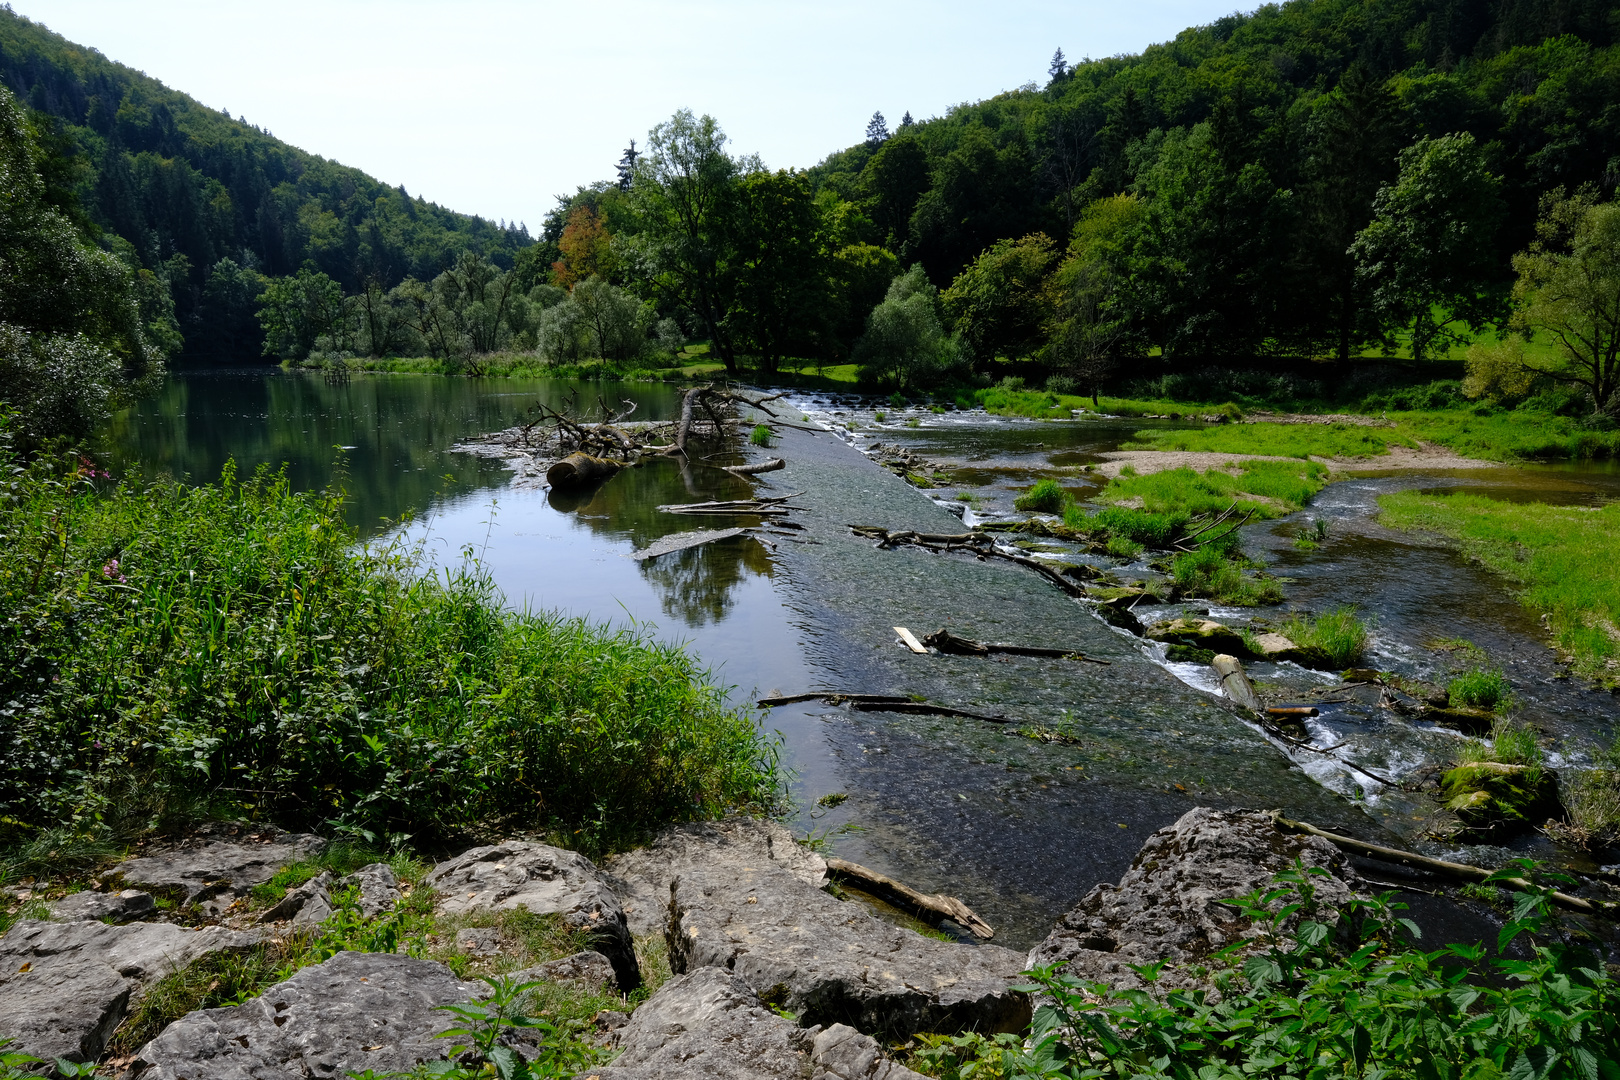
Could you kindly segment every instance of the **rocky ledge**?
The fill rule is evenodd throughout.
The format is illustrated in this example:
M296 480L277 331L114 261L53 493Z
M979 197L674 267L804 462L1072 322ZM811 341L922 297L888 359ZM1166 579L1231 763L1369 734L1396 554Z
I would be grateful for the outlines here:
M1199 960L1254 931L1224 900L1262 887L1296 860L1328 871L1317 886L1324 907L1340 906L1361 886L1341 855L1325 841L1278 832L1267 815L1196 810L1151 837L1121 881L1092 890L1028 956L998 946L951 943L894 925L827 892L827 864L778 825L742 817L670 828L650 846L596 865L576 853L519 840L473 849L437 866L426 878L441 917L515 910L555 915L595 950L527 968L516 978L579 983L621 994L642 984L633 935L662 935L673 975L628 1017L605 1013L599 1022L618 1056L590 1074L605 1080L702 1077L900 1080L918 1075L885 1057L881 1043L921 1032L1017 1031L1030 1021L1031 1001L1015 987L1028 966L1065 962L1076 974L1121 987L1139 985L1129 966L1164 959L1175 963L1164 986L1197 981ZM51 920L22 919L0 941L0 1031L29 1053L81 1061L100 1060L114 1031L156 979L214 951L249 948L266 934L296 933L332 907L333 875L314 877L262 914L245 916L226 902L319 850L314 837L207 837L127 861L105 876L107 887L138 884L165 896L161 909L141 890L93 891L57 903ZM169 1024L129 1062L123 1076L145 1080L336 1077L352 1072L407 1071L445 1056L443 1005L470 1002L490 990L436 962L393 953L339 952L236 1006L195 1011ZM388 867L377 864L351 875L363 914L385 913L403 894ZM470 957L500 948L496 931L468 928L456 935ZM514 1036L509 1045L531 1055L536 1047ZM216 923L195 929L164 918Z

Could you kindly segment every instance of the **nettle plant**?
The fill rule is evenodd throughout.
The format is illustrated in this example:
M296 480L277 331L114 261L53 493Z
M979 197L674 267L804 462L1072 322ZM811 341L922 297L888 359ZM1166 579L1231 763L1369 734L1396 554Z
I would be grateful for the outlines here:
M943 1077L1096 1078L1174 1077L1178 1080L1257 1080L1271 1077L1454 1080L1563 1080L1620 1080L1620 994L1598 958L1574 943L1552 913L1550 894L1563 876L1540 873L1530 860L1516 860L1487 880L1521 877L1540 883L1518 894L1512 916L1501 929L1493 958L1482 945L1452 944L1429 952L1416 947L1420 932L1390 893L1350 903L1331 924L1317 912L1315 880L1327 872L1300 864L1274 877L1276 887L1228 902L1255 923L1259 933L1214 955L1219 995L1178 989L1161 995L1082 980L1055 966L1032 970L1024 990L1041 996L1028 1039L965 1037L930 1040L919 1061ZM1163 962L1131 968L1149 984L1159 980ZM1509 945L1522 937L1520 958L1506 956Z

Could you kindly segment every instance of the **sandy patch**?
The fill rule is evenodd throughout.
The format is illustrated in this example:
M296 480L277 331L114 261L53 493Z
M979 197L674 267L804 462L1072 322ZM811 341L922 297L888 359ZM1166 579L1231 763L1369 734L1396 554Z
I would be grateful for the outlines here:
M1213 469L1236 473L1240 462L1256 460L1298 462L1302 459L1267 455L1184 451L1122 450L1102 454L1104 461L1094 467L1093 473L1112 479L1128 465L1141 475L1188 467L1201 473ZM1427 443L1417 450L1392 444L1387 455L1347 458L1313 457L1309 460L1325 464L1335 473L1395 470L1424 470L1504 468L1502 463L1464 457L1444 448Z

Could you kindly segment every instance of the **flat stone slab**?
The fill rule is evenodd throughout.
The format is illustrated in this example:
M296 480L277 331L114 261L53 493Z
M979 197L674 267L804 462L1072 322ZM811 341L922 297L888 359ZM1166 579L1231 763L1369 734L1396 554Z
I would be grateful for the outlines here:
M139 1051L132 1072L142 1080L280 1080L284 1078L342 1078L352 1071L408 1072L421 1063L442 1060L456 1040L436 1038L457 1019L437 1006L469 1001L487 986L460 981L442 964L393 954L343 952L322 964L307 967L243 1005L192 1012L171 1025Z
M1326 868L1331 876L1315 878L1318 900L1324 911L1341 910L1362 885L1341 851L1325 839L1278 831L1266 813L1226 812L1199 807L1149 837L1118 885L1099 884L1027 956L1030 968L1067 961L1069 974L1123 988L1144 988L1129 966L1167 960L1174 964L1199 964L1212 953L1256 932L1249 921L1221 902L1272 886L1273 874L1291 867L1297 856L1307 866ZM1168 966L1156 986L1162 989L1205 985Z
M145 989L154 981L213 951L246 948L258 941L258 935L211 927L195 931L167 923L138 923L116 927L92 920L66 923L21 920L0 941L0 1032L17 1039L17 1049L45 1058L62 1057L78 1062L99 1059L113 1032Z
M202 835L161 851L122 862L101 875L105 885L141 889L160 896L172 897L184 907L225 894L234 898L267 881L286 865L312 858L325 844L321 838L307 834L276 833L266 830L263 841Z
M501 844L474 848L436 866L424 882L439 893L439 909L447 914L526 909L534 914L560 914L566 925L592 933L594 947L612 962L622 990L629 992L642 984L631 935L620 901L595 865L582 855L540 843L511 841Z
M671 967L678 974L715 966L735 973L766 1003L792 1011L807 1025L846 1024L866 1033L902 1037L918 1031L1017 1030L1031 1018L1028 997L1010 989L1023 969L1023 955L1000 947L946 943L885 922L859 905L839 901L812 882L824 875L825 863L784 834L745 818L666 831L652 847L613 861L613 872L641 895L652 895L659 884L668 889L666 934Z
M63 921L98 921L109 920L116 923L125 923L145 918L156 913L155 899L149 894L138 890L124 890L116 892L100 892L86 890L66 896L52 904L50 910L53 919Z
M572 982L591 988L616 988L616 975L609 960L599 952L587 951L543 963L514 973L509 977L518 983L539 980L551 982Z
M875 1040L845 1026L803 1028L764 1007L745 981L718 968L703 968L671 980L639 1008L617 1035L621 1054L610 1066L587 1071L599 1080L921 1080L920 1075L888 1060Z

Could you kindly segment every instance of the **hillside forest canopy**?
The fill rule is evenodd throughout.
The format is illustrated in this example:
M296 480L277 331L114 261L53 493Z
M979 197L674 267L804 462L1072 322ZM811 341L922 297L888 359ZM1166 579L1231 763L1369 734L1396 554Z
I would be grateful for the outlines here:
M0 14L0 78L22 106L43 205L134 276L150 349L185 359L432 357L447 371L476 371L491 352L535 353L547 363L634 362L701 338L729 373L770 377L786 367L856 363L867 385L905 391L992 381L1017 369L1093 394L1111 372L1389 355L1425 360L1473 342L1471 386L1504 396L1546 374L1575 385L1593 408L1607 409L1616 386L1616 313L1606 291L1617 271L1611 198L1620 170L1620 15L1597 1L1297 0L1223 18L1131 56L1050 62L1044 80L929 120L870 118L862 141L805 170L774 170L732 149L717 119L682 109L625 152L613 176L560 198L539 229L454 214L358 172L303 152L4 9Z

